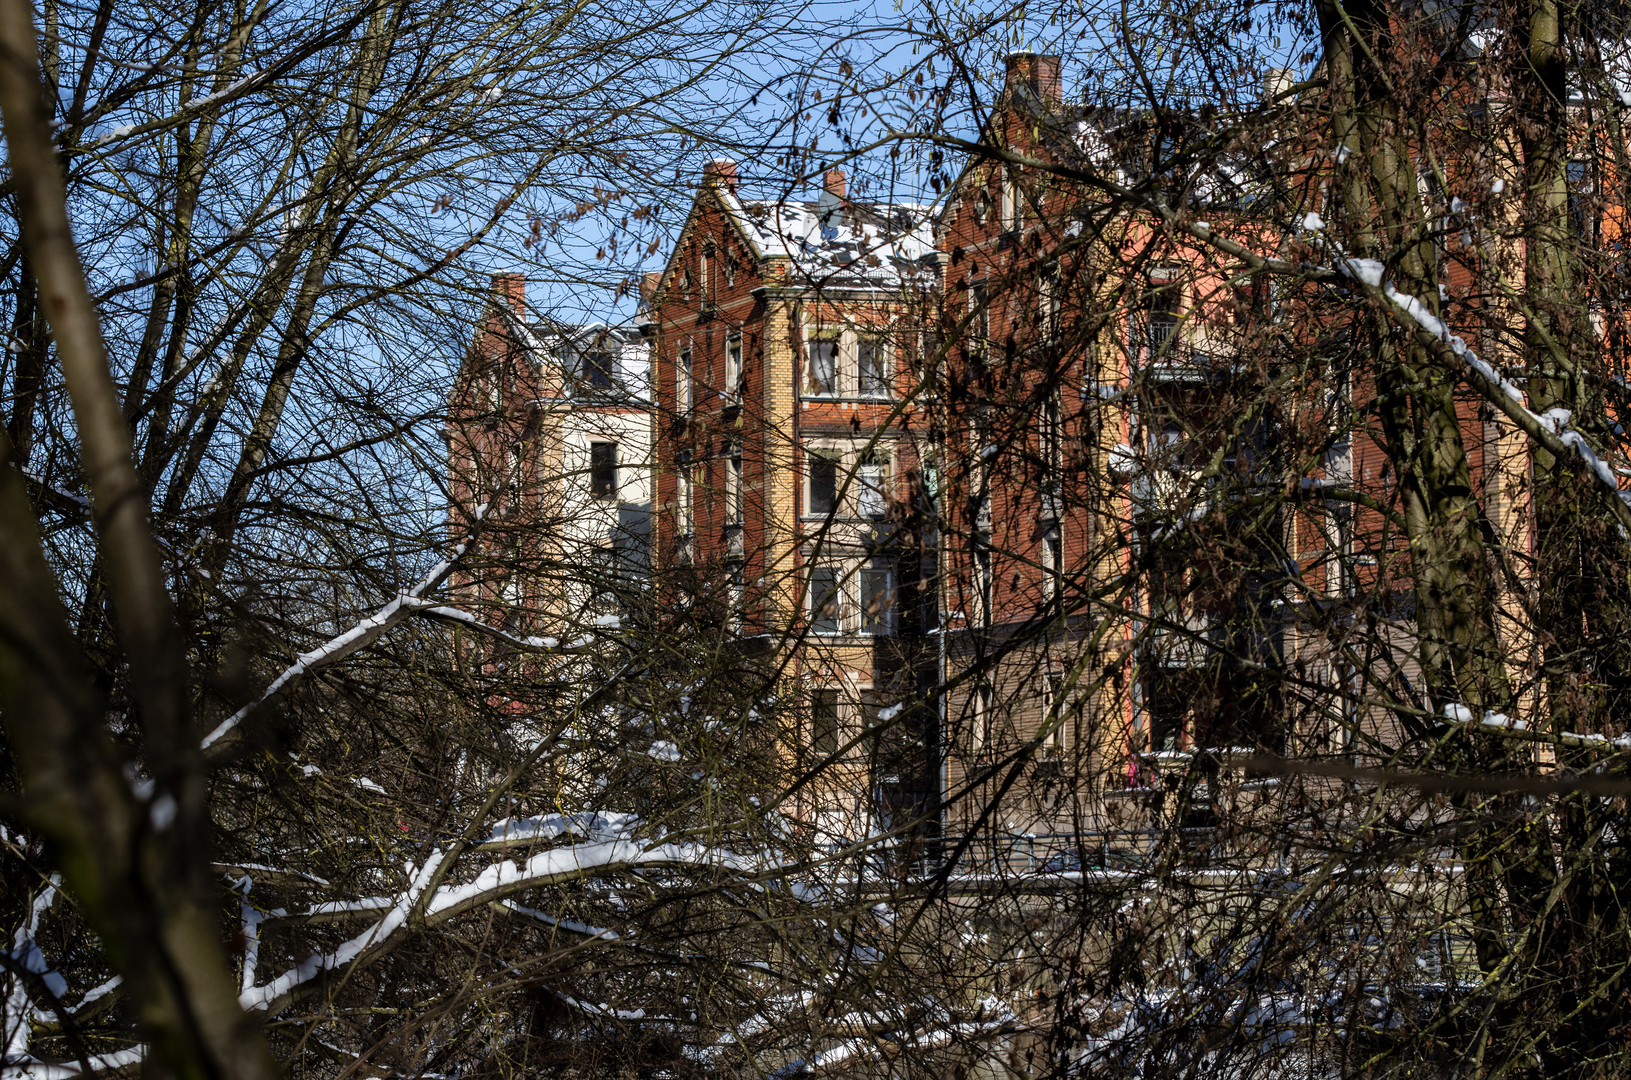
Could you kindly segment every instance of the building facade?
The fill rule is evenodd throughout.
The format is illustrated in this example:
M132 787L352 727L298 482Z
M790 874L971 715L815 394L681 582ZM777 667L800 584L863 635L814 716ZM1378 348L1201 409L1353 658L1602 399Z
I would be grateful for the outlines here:
M598 324L565 324L539 318L527 307L524 280L517 274L496 277L451 396L448 430L450 499L461 528L475 506L488 505L477 555L465 559L459 588L490 622L532 635L569 638L578 628L615 615L639 598L649 581L652 431L649 349L636 328Z

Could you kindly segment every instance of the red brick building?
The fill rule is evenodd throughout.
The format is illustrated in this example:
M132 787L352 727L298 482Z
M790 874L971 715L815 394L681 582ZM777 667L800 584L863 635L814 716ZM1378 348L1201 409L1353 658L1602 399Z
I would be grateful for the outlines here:
M808 729L790 736L806 762L829 764L811 813L838 833L850 832L879 808L919 805L935 788L933 724L898 719L903 708L917 716L935 673L926 635L935 623L935 539L921 508L934 483L920 356L938 275L937 255L925 209L850 199L842 172L830 172L816 200L752 200L739 197L735 164L716 160L706 170L681 234L650 296L657 411L656 551L665 566L687 568L690 588L745 639L761 639L784 660L792 685L807 701Z

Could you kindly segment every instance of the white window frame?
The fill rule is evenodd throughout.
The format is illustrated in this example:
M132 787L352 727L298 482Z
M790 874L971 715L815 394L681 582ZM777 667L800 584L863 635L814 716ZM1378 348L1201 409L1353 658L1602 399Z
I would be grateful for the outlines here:
M1039 279L1038 290L1041 337L1044 343L1058 342L1062 331L1063 285L1062 273L1058 265L1054 264L1044 269Z
M886 637L895 635L898 624L898 568L885 557L859 554L830 554L824 551L821 555L807 558L804 572L805 588L804 610L811 634L820 637ZM817 592L816 573L830 571L837 575L833 595L836 599L837 613L830 628L817 629L816 622L818 601L824 594ZM862 583L864 574L884 574L885 593L889 599L880 619L869 619L863 608Z
M845 588L846 580L842 560L822 557L807 560L805 570L805 611L810 634L822 637L846 636L851 613ZM830 595L837 607L837 613L826 620L831 623L830 627L818 626L818 615ZM816 574L829 572L835 575L832 591L827 593L825 583L818 590Z
M803 518L822 520L829 518L840 520L847 516L844 511L844 492L847 467L843 447L825 443L815 443L805 447L803 455L804 463ZM828 510L818 512L815 508L814 462L817 458L835 461L833 496L833 506Z
M843 332L830 328L816 328L807 334L804 344L804 363L803 396L811 398L838 398L843 396L844 379L843 366ZM820 387L815 380L816 370L813 348L817 343L830 343L833 347L831 375L830 383Z
M1043 707L1042 723L1046 725L1051 718L1057 721L1052 729L1041 741L1041 748L1052 753L1062 752L1067 744L1065 725L1062 719L1064 711L1063 703L1066 695L1063 671L1050 669L1044 672L1041 699Z
M725 346L724 380L723 390L724 398L727 404L739 404L742 397L743 367L743 345L742 336L738 333L727 338Z
M727 456L725 484L727 524L741 527L745 522L745 504L743 480L743 458L740 443L733 445Z
M692 344L688 342L680 351L676 359L676 411L682 415L688 414L692 407L694 370L694 358Z
M893 470L892 455L889 448L881 444L870 449L864 448L857 451L853 471L854 479L852 483L855 517L863 519L880 519L884 516L891 493Z
M887 400L895 396L896 352L891 339L893 328L885 324L846 323L807 324L803 344L803 372L801 396L806 399ZM815 342L834 342L833 379L830 388L818 391L812 378L814 371L811 348ZM862 386L859 365L860 343L863 339L871 343L881 359L881 384Z
M1022 195L1018 179L1019 172L1011 165L1005 165L1001 168L1000 189L1001 213L1000 222L1003 231L1012 231L1022 228L1024 223L1024 211Z
M892 397L894 392L894 351L887 336L881 332L856 330L854 334L855 371L856 375L855 385L857 397L886 400ZM876 382L870 383L864 379L860 362L862 344L868 344L872 347L875 360L880 370Z
M679 537L688 538L694 535L694 483L691 463L679 465L676 471L676 532Z
M896 632L898 612L898 590L897 569L884 555L861 559L856 567L854 575L857 593L857 633L865 636L882 637L892 636ZM865 585L867 577L882 575L887 602L880 614L869 616Z
M971 625L991 626L995 595L995 582L992 551L992 539L989 533L978 530L972 534L973 541L970 553L972 568L973 594L971 598L975 609L970 620Z
M1044 599L1051 602L1060 595L1062 585L1063 563L1063 541L1062 526L1059 520L1056 519L1043 523L1040 560L1043 573L1043 593Z
M836 460L834 502L830 517L835 521L873 521L881 517L894 493L895 463L893 440L881 441L871 445L842 440L818 439L805 444L803 451L803 507L801 516L806 519L825 520L830 514L814 510L814 472L812 459L817 457ZM871 487L863 470L880 470L877 487L882 504L877 514L868 513L867 489ZM867 463L869 456L881 459Z

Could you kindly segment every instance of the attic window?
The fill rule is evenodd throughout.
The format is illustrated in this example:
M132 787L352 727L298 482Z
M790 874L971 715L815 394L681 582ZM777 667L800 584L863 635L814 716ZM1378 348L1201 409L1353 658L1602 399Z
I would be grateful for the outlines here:
M608 350L598 349L584 355L582 369L583 386L589 390L610 390L614 383L615 359Z

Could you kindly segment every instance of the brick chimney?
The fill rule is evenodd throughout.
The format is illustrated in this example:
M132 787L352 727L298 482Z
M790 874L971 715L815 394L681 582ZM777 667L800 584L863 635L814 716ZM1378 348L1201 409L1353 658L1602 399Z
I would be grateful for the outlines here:
M518 317L525 317L526 309L524 276L519 273L502 273L493 275L490 288L490 297L496 302L508 303L513 313Z
M736 163L729 159L714 159L705 164L703 172L703 186L718 185L733 194L736 192L738 179L738 168Z
M640 286L640 297L642 301L648 304L652 302L656 294L662 275L661 271L648 271L643 274Z
M836 200L843 201L847 195L847 180L845 172L841 169L834 168L824 173L823 188L824 193Z
M1062 103L1061 60L1058 55L1040 54L1029 52L1015 52L1005 56L1005 89L1010 93L1016 92L1023 85L1045 103L1055 105Z

